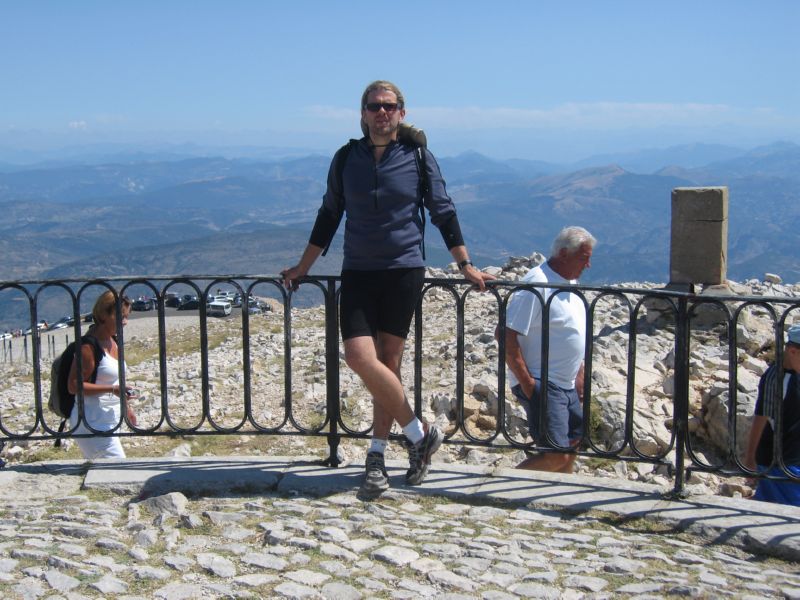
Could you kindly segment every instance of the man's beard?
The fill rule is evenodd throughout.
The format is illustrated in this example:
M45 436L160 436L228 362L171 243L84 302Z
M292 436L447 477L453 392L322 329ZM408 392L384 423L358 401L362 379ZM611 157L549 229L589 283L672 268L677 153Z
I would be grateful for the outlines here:
M393 134L398 130L399 126L399 122L395 123L390 121L384 126L380 126L382 127L378 130L376 126L376 130L373 132L377 135L385 136L387 135L391 136ZM372 129L369 133L373 133Z

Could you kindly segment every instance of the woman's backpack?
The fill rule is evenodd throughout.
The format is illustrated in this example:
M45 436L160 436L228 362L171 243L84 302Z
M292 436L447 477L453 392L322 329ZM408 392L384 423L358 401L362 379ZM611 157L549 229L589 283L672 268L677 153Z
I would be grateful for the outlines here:
M68 379L76 348L76 342L71 342L66 348L61 355L54 360L51 366L50 393L48 403L48 408L62 419L58 432L62 432L74 406L75 400L75 395L68 392ZM90 344L94 350L95 366L89 380L93 384L96 380L98 367L100 362L105 354L98 341L94 336L84 335L81 339L81 344ZM56 445L60 445L60 440L57 440Z

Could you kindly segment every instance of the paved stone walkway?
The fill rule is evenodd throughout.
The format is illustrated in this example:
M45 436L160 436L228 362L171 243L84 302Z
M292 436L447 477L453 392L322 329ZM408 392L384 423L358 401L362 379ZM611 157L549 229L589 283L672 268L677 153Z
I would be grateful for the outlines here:
M402 486L403 464L389 464L393 489L370 503L356 497L361 466L333 471L298 459L214 459L101 461L89 467L78 461L13 467L0 471L0 597L5 598L322 598L655 598L683 596L698 598L800 598L800 569L795 552L800 510L751 502L706 498L671 503L641 485L613 488L614 482L512 471L490 472L474 467L447 465L447 470L434 469L424 485L414 489Z

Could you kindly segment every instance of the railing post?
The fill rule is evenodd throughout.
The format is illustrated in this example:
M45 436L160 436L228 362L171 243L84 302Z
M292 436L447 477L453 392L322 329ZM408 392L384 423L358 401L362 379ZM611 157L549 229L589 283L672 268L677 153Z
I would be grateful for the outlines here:
M326 463L331 467L338 467L340 463L338 449L341 437L338 428L341 417L339 390L339 363L338 326L335 279L330 277L327 284L327 289L325 301L325 325L326 335L325 339L326 353L326 399L329 422L329 431L327 436L329 448L329 455Z
M676 450L675 479L673 491L674 496L680 496L683 492L685 480L685 450L687 442L688 430L689 400L689 330L688 301L686 296L681 296L678 300L678 308L675 337L674 408L676 435Z

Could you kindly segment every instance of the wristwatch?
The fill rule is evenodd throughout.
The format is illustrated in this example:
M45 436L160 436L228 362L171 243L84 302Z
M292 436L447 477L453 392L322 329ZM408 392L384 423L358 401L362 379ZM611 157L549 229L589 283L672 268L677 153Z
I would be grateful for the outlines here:
M460 261L457 265L459 271L464 270L462 269L468 265L472 265L474 266L471 260L467 259L466 260Z

